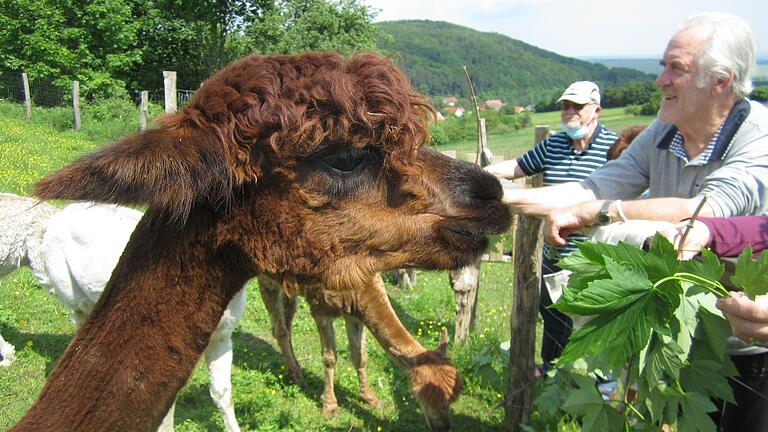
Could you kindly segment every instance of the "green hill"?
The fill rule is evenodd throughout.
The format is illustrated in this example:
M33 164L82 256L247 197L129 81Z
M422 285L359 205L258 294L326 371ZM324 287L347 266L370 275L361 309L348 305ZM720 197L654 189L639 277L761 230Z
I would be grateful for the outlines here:
M571 82L579 80L592 80L602 87L617 86L630 81L647 80L655 78L642 72L625 68L612 68L556 54L497 33L485 33L450 23L422 20L383 21L376 24L380 34L377 41L379 47L385 51L394 54L399 67L409 76L417 89L422 92L434 96L465 96L469 94L462 66L467 66L480 99L499 99L508 104L526 105L549 99L562 90Z
M592 57L588 58L583 58L583 60L593 63L599 63L609 67L617 67L633 69L656 76L660 73L662 69L660 65L660 58L607 58Z

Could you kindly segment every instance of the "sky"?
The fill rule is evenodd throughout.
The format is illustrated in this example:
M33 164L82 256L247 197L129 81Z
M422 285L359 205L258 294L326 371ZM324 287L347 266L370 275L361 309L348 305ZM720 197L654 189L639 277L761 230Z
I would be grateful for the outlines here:
M684 19L694 13L718 10L740 16L750 25L756 37L760 56L768 56L768 0L698 0L694 1L662 0L488 0L364 0L364 3L380 11L374 21L421 19L450 22L484 32L497 32L547 50L570 57L635 57L660 58L669 39Z

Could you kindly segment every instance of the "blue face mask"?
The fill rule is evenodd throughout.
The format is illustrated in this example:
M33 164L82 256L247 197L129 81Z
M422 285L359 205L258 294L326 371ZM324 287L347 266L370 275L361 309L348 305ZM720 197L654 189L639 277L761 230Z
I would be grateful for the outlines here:
M573 139L581 139L585 137L589 132L589 128L584 123L577 128L570 128L564 123L561 124L565 132Z
M576 128L570 128L565 124L567 123L561 122L562 129L567 133L569 137L575 140L582 139L588 135L589 131L588 125L592 120L594 116L594 112L586 123L580 124L580 126Z

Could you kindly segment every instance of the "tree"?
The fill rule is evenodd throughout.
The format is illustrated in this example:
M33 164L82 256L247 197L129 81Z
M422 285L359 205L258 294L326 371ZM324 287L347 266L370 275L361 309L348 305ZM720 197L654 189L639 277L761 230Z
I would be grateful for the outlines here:
M252 16L252 21L246 26L243 50L254 53L267 54L288 54L309 51L336 51L344 54L364 50L377 50L374 38L376 31L372 21L375 15L368 7L356 0L276 0L271 8L262 8L259 13Z
M27 72L31 78L52 78L59 84L69 86L72 79L81 80L81 91L86 95L96 93L111 93L124 87L123 78L132 65L140 59L136 41L137 23L132 19L131 8L128 0L105 0L91 1L69 0L0 0L0 65L5 69Z
M162 70L178 70L179 88L196 89L208 75L240 56L252 53L294 53L310 50L334 50L345 54L353 51L375 49L374 39L373 12L357 0L31 0L0 0L0 65L5 70L25 71L33 78L51 78L67 89L73 79L81 80L81 91L88 96L110 95L131 90L162 88Z

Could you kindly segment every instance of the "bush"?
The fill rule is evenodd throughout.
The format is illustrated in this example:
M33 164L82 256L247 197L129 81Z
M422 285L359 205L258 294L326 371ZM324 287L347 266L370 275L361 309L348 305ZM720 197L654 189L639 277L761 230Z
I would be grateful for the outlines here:
M625 113L629 115L634 115L636 116L641 115L642 106L640 105L629 105L625 107Z
M139 131L139 110L135 103L128 98L111 97L113 98L97 98L83 106L81 133L85 135L87 139L99 144L111 141L121 136ZM161 112L162 108L155 104L150 104L148 123L151 123L151 119Z
M640 111L640 115L656 115L660 108L660 98L650 100L642 105L641 104Z
M436 146L437 146L449 143L448 137L444 129L442 128L441 123L434 122L429 124L430 136L430 144Z
M759 86L755 88L750 96L751 99L764 103L768 102L768 85L764 86Z

